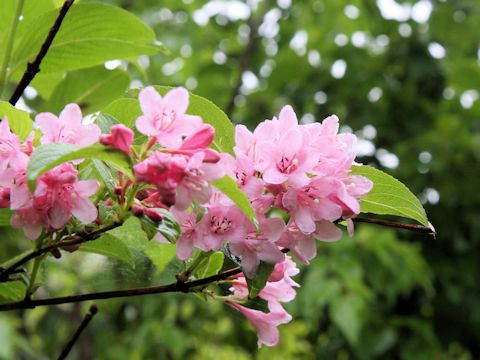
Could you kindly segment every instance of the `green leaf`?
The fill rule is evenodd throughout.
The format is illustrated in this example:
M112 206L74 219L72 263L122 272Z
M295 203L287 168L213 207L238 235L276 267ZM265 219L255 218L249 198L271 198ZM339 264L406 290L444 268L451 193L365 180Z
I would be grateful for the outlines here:
M143 226L144 231L149 235L149 238L153 238L158 232L167 240L172 243L175 243L179 236L180 236L181 230L180 226L176 220L171 214L171 213L164 209L156 208L156 209L163 217L163 221L157 222L144 215L142 218Z
M197 279L200 279L215 275L219 273L223 266L224 260L224 255L222 252L218 251L210 254L202 260L202 262L195 268L194 275Z
M13 214L13 211L9 209L5 208L0 208L0 226L10 226L10 219Z
M119 227L113 229L108 231L107 234L115 237L124 243L127 247L132 248L139 250L142 250L149 247L150 243L149 239L146 234L142 228L141 223L139 219L133 216L131 216Z
M258 229L258 222L256 218L255 212L248 198L243 191L239 190L237 183L230 177L227 175L220 179L213 182L213 185L219 190L232 200L247 217L252 223Z
M117 259L124 262L133 268L135 263L133 255L129 248L121 241L114 236L107 234L97 239L92 241L86 242L82 244L79 250L86 252L94 253Z
M59 113L67 103L78 103L85 115L99 110L115 99L121 96L129 86L130 80L129 75L124 71L118 69L109 71L103 65L91 68L83 69L67 73L66 77L57 85L45 107L49 111L55 113Z
M0 297L10 300L15 301L19 301L23 299L25 295L26 290L26 286L24 282L20 281L12 281L10 282L4 282L0 283Z
M173 244L165 244L154 241L152 241L149 246L145 251L145 253L150 259L155 266L157 273L162 273L170 262L175 258L176 250L176 246Z
M0 101L0 120L5 116L7 116L11 131L18 135L21 140L25 140L30 133L33 129L33 123L29 116L27 112L14 108L10 103L4 101Z
M138 116L142 114L139 103L136 99L126 98L122 98L114 101L104 108L101 112L101 114L106 114L110 115L114 118L119 122L125 125L130 128L133 128L136 120Z
M78 159L89 159L89 158L102 160L122 172L129 177L134 178L131 168L130 158L124 153L112 148L100 145L94 145L89 147L81 148L75 145L59 143L53 143L40 146L34 151L30 159L27 170L27 178L29 187L33 192L37 178L47 171L65 162Z
M342 332L350 344L355 346L358 342L363 323L367 313L365 301L356 295L348 294L340 297L331 303L329 311L332 321Z
M265 286L267 282L269 277L273 271L275 265L261 261L255 274L254 278L250 279L247 276L246 279L249 291L249 298L255 298L259 293Z
M68 12L59 31L42 63L42 74L72 70L103 64L107 60L124 59L141 55L153 55L163 49L155 41L154 31L132 14L120 8L101 4L75 4ZM35 18L26 19L25 23L18 32L13 54L10 74L16 74L16 78L24 70L27 62L32 60L39 50L58 14L58 10L55 9Z
M108 114L99 114L95 119L95 123L100 127L102 134L106 134L110 133L111 127L119 123L114 117Z
M111 195L114 195L114 191L115 181L111 172L108 167L107 167L103 161L95 159L92 160L93 170L97 177L97 179L101 179L107 189Z
M219 151L226 152L234 155L233 148L235 146L234 131L234 126L228 117L219 107L209 100L200 96L190 93L189 100L189 106L186 113L193 115L197 115L201 117L205 123L212 125L215 129L215 136L213 146ZM172 87L162 86L155 86L156 90L163 96L172 89Z
M393 177L379 170L369 166L363 165L361 166L352 166L352 175L361 175L371 180L374 185L370 193L361 199L361 213L370 213L384 215L394 215L409 218L417 221L424 226L430 226L424 209L417 197L403 184Z

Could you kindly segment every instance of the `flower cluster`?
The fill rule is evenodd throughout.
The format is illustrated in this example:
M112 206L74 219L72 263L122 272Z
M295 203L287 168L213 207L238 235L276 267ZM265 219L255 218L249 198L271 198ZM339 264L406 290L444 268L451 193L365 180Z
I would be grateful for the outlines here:
M346 220L350 233L353 229L351 218L360 212L359 199L371 190L372 184L368 179L350 174L355 157L355 135L338 133L339 125L337 116L331 116L318 123L300 125L292 108L285 105L277 118L261 122L252 133L243 125L236 125L234 156L211 149L215 134L214 128L204 122L201 117L187 114L190 96L184 88L176 88L162 96L152 87L146 87L138 93L142 115L136 119L136 130L148 138L143 145L134 145L135 132L122 124L112 126L109 134L102 134L96 124L84 124L79 106L68 104L58 117L49 113L37 114L36 123L42 133L39 144L66 143L84 147L99 142L125 153L133 162L134 179L126 179L119 171L114 192L123 216L130 210L135 216L145 216L156 222L163 220L158 208L168 209L182 227L176 246L177 256L181 261L190 258L195 248L205 252L222 250L242 266L243 275L235 277L227 303L247 317L257 330L260 344L272 346L279 342L277 326L292 320L280 303L291 301L296 295L294 287L299 286L290 278L299 271L285 252L290 251L297 260L307 265L316 254L316 240L335 241L341 237L341 230L335 225L338 220ZM5 117L0 125L0 207L8 207L15 212L11 221L12 226L22 228L29 239L37 239L45 228L49 232L61 231L73 216L84 223L99 221L96 207L89 197L97 192L98 186L96 180L79 180L78 161L59 165L38 177L33 193L27 187L26 170L34 147L33 132L23 144L10 130L8 121ZM268 313L248 308L240 304L248 297L247 279L253 279L262 261L275 267L259 297L268 303ZM239 187L247 196L256 214L257 224L253 223L231 199L213 187L212 183L226 175L235 179ZM158 232L158 241L168 241ZM103 202L112 204L113 198Z
M21 143L19 137L10 131L8 120L5 116L0 125L0 207L9 208L15 212L10 222L13 227L22 228L26 236L33 240L39 237L43 229L53 232L63 229L73 215L82 222L89 223L97 219L97 209L89 198L98 190L98 183L94 180L78 180L78 170L70 163L64 163L50 170L38 178L34 193L29 190L26 179L26 172L30 156L34 150L33 143L34 133L30 134L25 142ZM36 122L43 135L40 139L40 144L57 143L64 143L73 144L83 147L96 143L100 136L100 129L94 124L84 125L80 108L75 103L66 106L58 117L50 113L41 113L37 115Z

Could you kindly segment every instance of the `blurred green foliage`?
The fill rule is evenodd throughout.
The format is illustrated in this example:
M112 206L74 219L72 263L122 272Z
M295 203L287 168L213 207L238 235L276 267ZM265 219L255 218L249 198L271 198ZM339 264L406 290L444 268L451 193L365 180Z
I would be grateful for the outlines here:
M150 25L171 53L133 59L129 62L110 62L106 68L127 71L133 88L143 84L182 85L218 104L236 122L252 126L266 118L272 118L284 104L292 104L303 122L319 121L333 112L339 116L345 131L354 131L360 139L359 161L377 165L404 182L420 197L438 234L437 238L359 224L354 236L332 244L319 243L318 256L296 279L302 286L295 301L287 306L295 320L281 328L281 343L277 348L256 350L256 334L239 314L214 301L203 302L192 295L163 295L102 301L99 313L70 355L72 359L210 359L216 357L222 359L372 359L379 358L422 359L471 359L480 357L480 221L479 163L480 157L479 44L480 4L477 0L445 1L436 0L406 1L266 0L258 1L113 0L104 1L130 10ZM161 283L174 280L176 262L171 262L162 274L157 274L151 261L134 252L135 268L97 255L74 254L46 262L41 274L46 284L41 295L61 295ZM0 359L47 359L57 356L88 308L88 303L0 314ZM67 86L81 93L81 69L62 80L62 73L41 74L32 85L39 95L25 97L26 104L36 112L53 103L60 108ZM2 230L1 261L29 248L29 243L18 232ZM91 102L83 106L94 112L106 104ZM397 6L393 16L383 5Z

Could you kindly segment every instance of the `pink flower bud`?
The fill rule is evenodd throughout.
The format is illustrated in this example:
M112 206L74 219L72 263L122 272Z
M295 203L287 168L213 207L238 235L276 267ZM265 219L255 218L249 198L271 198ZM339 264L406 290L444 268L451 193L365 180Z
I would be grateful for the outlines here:
M132 212L135 216L140 217L144 214L144 207L140 205L135 205L137 204L133 205L132 206Z
M163 220L163 216L156 210L151 208L145 208L144 211L145 215L147 216L154 221L159 222Z
M122 151L129 155L130 153L130 148L133 142L134 132L130 129L122 124L118 124L111 127L111 134L101 135L100 139L100 143L104 145L109 145Z
M4 188L0 189L0 208L6 208L10 207L10 192L11 192L10 188Z
M194 150L207 148L212 142L214 138L215 132L214 128L208 124L204 124L198 131L191 135L186 138L181 145L180 149L185 150Z

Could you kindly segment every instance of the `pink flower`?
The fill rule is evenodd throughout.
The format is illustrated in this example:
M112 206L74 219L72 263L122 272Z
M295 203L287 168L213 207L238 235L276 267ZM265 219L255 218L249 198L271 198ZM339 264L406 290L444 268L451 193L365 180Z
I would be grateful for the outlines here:
M32 206L30 206L15 211L15 212L11 219L11 226L17 228L21 228L28 239L33 240L37 239L40 235L42 231L45 220L46 214L43 212L36 209Z
M65 163L58 166L44 174L38 179L33 197L33 206L36 210L43 211L46 215L46 221L45 226L49 229L58 230L64 227L72 215L81 221L87 223L93 222L97 217L97 210L95 206L89 198L92 195L98 190L98 183L94 180L85 180L79 181L77 177L78 172L71 164Z
M41 113L37 115L35 119L37 123L44 135L40 139L41 144L53 143L58 142L78 145L82 147L89 146L99 141L101 133L100 129L96 124L82 125L82 115L80 107L76 104L68 104L62 111L58 117L50 113Z
M278 344L279 340L279 332L277 328L280 324L284 324L290 322L292 318L279 304L269 303L269 313L265 313L261 311L247 308L239 304L232 302L228 302L228 304L243 314L253 326L257 332L258 340L258 348L263 344L267 346L274 346Z
M231 252L235 255L241 257L242 270L245 275L250 278L254 276L260 261L274 264L284 261L285 255L279 249L275 243L280 237L285 228L284 220L277 218L260 218L260 232L258 235L251 224L246 223L242 226L249 229L248 233L244 238L228 239Z
M196 222L197 214L194 212L179 211L174 208L173 207L171 211L174 216L181 226L182 231L180 236L176 244L176 254L178 259L183 260L187 260L192 254L193 250L196 245L203 246L201 240L200 235L197 230Z
M183 136L187 136L196 132L202 124L202 119L198 116L194 116L185 114L189 101L188 91L183 88L178 88L171 90L162 98L153 87L146 87L139 93L139 101L144 115L137 118L136 125L137 129L142 133L149 136L154 136L162 146L172 148L177 148L181 145Z
M177 189L177 194L175 206L180 210L186 210L191 204L194 199L201 204L206 203L210 198L212 193L212 189L209 182L216 180L224 176L224 170L220 163L203 163L205 154L202 152L198 152L189 158L185 170L185 175L182 179Z
M184 156L166 154L160 151L156 151L143 161L135 165L134 168L135 175L138 181L150 184L155 185L158 191L162 196L162 201L166 204L173 205L175 202L176 190L186 173L188 163L188 159Z
M0 123L0 171L4 170L9 166L16 166L20 163L24 163L28 162L28 156L22 152L21 148L22 146L19 137L15 134L11 132L8 120L6 115Z
M110 130L111 134L101 135L100 142L104 145L109 145L120 150L124 152L128 155L130 154L130 149L133 142L134 136L134 132L122 124L118 124L112 126Z

